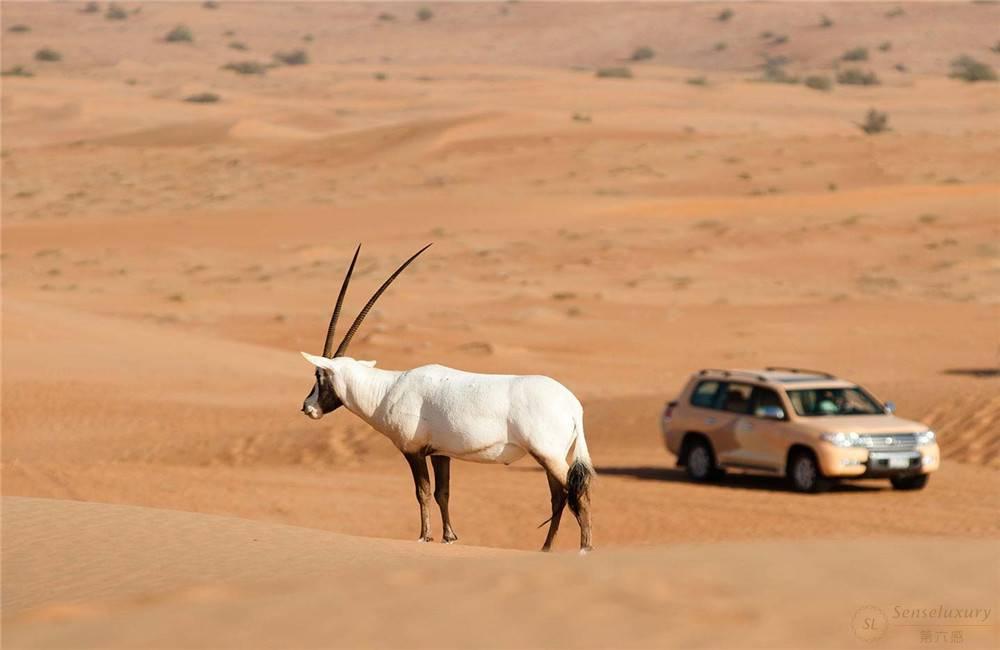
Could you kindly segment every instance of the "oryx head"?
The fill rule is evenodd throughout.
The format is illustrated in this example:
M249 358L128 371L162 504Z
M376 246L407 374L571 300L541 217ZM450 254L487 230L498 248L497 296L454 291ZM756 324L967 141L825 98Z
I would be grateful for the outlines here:
M315 366L315 383L302 405L302 412L312 419L319 419L325 414L333 411L344 404L334 389L334 376L336 365L333 360L344 356L352 339L370 310L378 299L401 272L432 244L428 244L408 259L393 273L388 278L373 295L358 315L336 350L332 352L333 340L336 326L347 290L360 250L360 244L356 250L346 274L338 296L328 328L323 351L323 356L318 358L303 352L303 356Z

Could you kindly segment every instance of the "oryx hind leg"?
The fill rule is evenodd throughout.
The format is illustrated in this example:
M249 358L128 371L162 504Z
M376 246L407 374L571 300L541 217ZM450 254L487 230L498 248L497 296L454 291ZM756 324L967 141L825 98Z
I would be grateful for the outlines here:
M430 525L429 504L431 496L431 486L425 453L404 453L413 475L417 500L419 505L421 520L421 533L418 541L425 542L433 541L430 531Z
M550 490L551 502L551 517L549 521L549 528L545 541L541 550L545 552L549 551L558 531L562 514L567 502L567 490L566 479L568 471L568 466L565 461L560 459L554 460L540 457L532 454L535 459L545 470Z
M556 478L553 474L546 470L548 482L550 488L552 512L548 532L541 551L549 551L558 531L562 514L566 504L567 496L565 485Z
M434 474L434 497L439 507L441 513L443 529L443 536L442 541L447 544L459 540L451 525L449 511L450 481L450 458L446 456L431 456L431 462Z

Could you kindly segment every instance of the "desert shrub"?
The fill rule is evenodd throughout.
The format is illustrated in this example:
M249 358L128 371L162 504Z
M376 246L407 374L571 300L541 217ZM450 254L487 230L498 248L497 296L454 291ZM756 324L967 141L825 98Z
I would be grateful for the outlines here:
M789 41L789 37L786 35L778 35L773 38L771 45L779 45L787 43Z
M858 124L864 133L871 135L880 133L891 130L888 124L888 114L873 108L869 110L863 123Z
M846 61L864 61L868 60L868 50L864 47L856 47L846 51L841 57L841 60Z
M794 84L799 82L797 77L788 74L784 67L786 61L782 58L770 59L764 64L762 74L760 81L771 83L779 83Z
M690 85L701 86L708 86L708 79L704 76L699 76L697 77L693 77L686 79L686 83Z
M128 12L122 7L115 3L111 3L108 7L104 17L108 20L126 20L128 17Z
M233 41L228 44L228 48L240 51L245 51L249 49L247 45L243 42L239 41Z
M377 81L383 81L387 80L388 77L386 73L382 72L377 72L373 74L373 78Z
M822 28L830 28L835 24L833 20L826 15L824 13L820 18L819 26Z
M902 7L897 6L890 10L885 13L885 17L890 18L900 17L906 14Z
M202 8L213 10L219 8L219 3L214 0L205 0L202 4Z
M232 71L241 74L249 75L250 74L264 74L267 70L268 66L264 64L254 61L242 61L240 62L230 62L223 66L222 69Z
M30 32L31 30L30 26L23 24L15 24L8 28L7 32L16 33L23 33Z
M909 71L908 67L904 64L902 63L898 63L894 65L894 69L899 72L901 73L905 73Z
M967 55L963 55L951 61L951 70L950 77L963 80L968 82L989 81L997 81L997 75L994 69L986 63L977 60Z
M762 31L759 35L760 38L765 40L770 39L774 36L773 32L769 30L764 30L766 31Z
M194 40L193 34L187 26L183 25L178 25L164 36L166 42L193 42Z
M726 22L730 20L735 13L729 8L724 8L716 17L716 19L721 22Z
M892 43L889 41L883 41L878 47L879 51L884 52L889 52L892 48Z
M427 7L422 7L417 11L416 16L419 21L425 22L431 20L433 17L433 11Z
M305 34L302 38L303 42L309 43L314 41L314 36L311 34Z
M0 76L9 77L33 77L34 75L31 71L20 65L17 65L0 72Z
M586 113L577 112L572 115L572 120L577 122L590 123L592 120L592 116Z
M601 78L632 78L632 71L627 67L604 67L606 68L601 68L596 71L596 77Z
M34 58L39 61L46 62L55 62L59 61L63 58L59 52L47 47L45 47L36 51Z
M715 44L713 48L715 51L719 52L723 51L727 49L728 45L725 41L720 41Z
M875 73L871 71L865 71L858 68L849 68L839 72L837 76L837 83L845 85L879 85L880 81Z
M636 48L631 56L631 61L641 61L654 58L656 52L651 47L645 46L641 46Z
M86 3L83 8L80 9L81 13L98 13L100 10L100 6L98 2L91 1Z
M384 22L392 22L396 20L396 16L394 14L386 12L378 14L378 20Z
M273 54L273 58L282 64L290 66L297 65L304 65L309 63L308 53L304 50L298 48L297 50L285 51L280 51Z
M832 82L829 77L821 75L809 75L803 81L804 85L813 89L825 91L829 91L832 87Z
M991 46L990 50L995 53L1000 54L1000 40L999 40L992 46Z
M191 95L183 99L185 102L194 103L216 103L222 98L217 94L210 92L204 92Z

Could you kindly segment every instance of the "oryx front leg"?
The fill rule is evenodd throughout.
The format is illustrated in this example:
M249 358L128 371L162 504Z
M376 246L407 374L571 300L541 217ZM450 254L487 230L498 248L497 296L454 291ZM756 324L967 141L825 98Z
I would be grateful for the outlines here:
M411 469L415 485L415 491L420 510L421 522L420 542L428 542L433 541L430 531L430 523L429 506L431 495L430 479L426 459L426 455L406 453L404 455Z
M450 543L457 541L458 537L453 530L450 522L449 507L450 485L450 458L446 456L431 456L431 462L434 473L434 497L439 507L441 513L443 529L443 543Z

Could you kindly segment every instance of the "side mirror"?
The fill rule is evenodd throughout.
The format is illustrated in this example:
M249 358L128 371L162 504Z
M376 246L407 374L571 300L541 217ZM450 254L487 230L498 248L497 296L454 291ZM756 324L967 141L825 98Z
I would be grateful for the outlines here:
M785 412L780 406L764 406L756 409L755 415L766 419L783 420L785 417Z
M891 401L884 402L884 410L886 414L890 415L896 412L896 407L895 403Z

